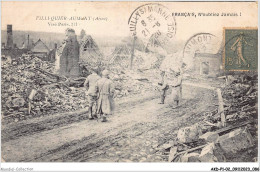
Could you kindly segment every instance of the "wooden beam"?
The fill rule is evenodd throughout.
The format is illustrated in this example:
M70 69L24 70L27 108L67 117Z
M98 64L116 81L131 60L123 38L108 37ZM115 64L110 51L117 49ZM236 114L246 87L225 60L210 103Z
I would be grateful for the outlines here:
M196 150L201 149L208 145L209 144L204 144L206 145L202 145L194 148L188 149L188 150L176 153L174 157L170 159L173 159L170 161L174 161L174 159L175 159L180 155L187 153L192 152Z
M226 117L224 111L224 104L222 96L221 91L218 87L217 89L217 92L218 96L219 106L218 113L220 113L220 115L223 128L224 127L226 126Z
M226 131L241 127L248 124L255 122L253 121L246 121L239 124L235 125L234 125L219 129L220 130L215 131L215 133L220 134L218 133L226 132Z
M135 42L137 38L135 35L133 39L133 44L132 49L130 61L130 69L132 69L133 62L135 47Z

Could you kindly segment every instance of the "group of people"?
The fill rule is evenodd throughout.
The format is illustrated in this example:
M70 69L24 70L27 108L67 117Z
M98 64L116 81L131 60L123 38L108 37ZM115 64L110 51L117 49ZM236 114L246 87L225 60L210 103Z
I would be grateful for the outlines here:
M89 113L88 117L90 120L100 118L102 123L107 121L107 116L112 114L114 110L114 86L113 82L109 78L109 71L105 69L102 73L102 77L101 78L98 74L98 69L92 69L90 74L86 79L84 83L84 87L87 89L86 96L88 97L89 109Z
M182 98L182 75L181 71L172 71L167 75L169 75L167 80L166 72L165 71L161 71L161 80L158 84L161 91L160 97L161 95L161 99L159 103L160 104L164 104L165 102L166 94L168 89L171 88L171 96L170 94L171 99L172 107L175 108L179 106L180 101Z
M102 78L98 74L98 69L93 68L90 75L86 79L83 86L87 89L86 95L88 99L89 108L88 115L89 120L101 118L101 122L107 122L107 116L112 114L115 108L114 101L114 96L115 88L113 82L109 78L109 71L105 69L102 73ZM158 104L164 104L167 90L171 87L171 97L173 104L174 108L179 106L180 101L182 97L182 75L180 71L168 73L168 79L165 71L161 71L161 79L158 84L161 91L161 100Z

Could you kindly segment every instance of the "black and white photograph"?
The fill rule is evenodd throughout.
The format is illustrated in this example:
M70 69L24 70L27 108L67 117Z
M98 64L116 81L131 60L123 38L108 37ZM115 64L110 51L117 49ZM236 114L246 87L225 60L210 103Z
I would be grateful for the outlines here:
M88 165L94 163L115 163L115 169L118 164L148 164L161 163L165 166L175 164L183 165L194 164L202 167L204 163L213 165L203 170L211 171L259 171L258 136L258 2L158 2L93 2L75 1L51 2L31 1L33 2L1 1L1 7L1 171L39 171L36 166L32 169L19 169L19 164L34 163L64 164L77 163ZM223 163L225 167L233 163L232 167L223 169L218 163ZM236 166L237 163L249 163L242 166ZM19 163L14 167L10 168L11 163ZM188 170L202 171L202 170L189 168Z

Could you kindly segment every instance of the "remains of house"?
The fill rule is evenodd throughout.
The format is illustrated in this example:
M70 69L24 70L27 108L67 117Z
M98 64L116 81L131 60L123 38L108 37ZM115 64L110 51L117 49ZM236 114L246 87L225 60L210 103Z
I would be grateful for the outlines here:
M204 120L195 125L179 129L175 142L169 145L165 151L169 151L169 162L223 162L230 161L230 159L241 153L250 152L252 156L256 156L250 151L257 143L257 130L258 126L257 121L257 102L255 98L258 93L257 88L257 76L255 75L247 76L249 75L237 75L233 82L222 88L222 93L224 104L225 126L222 125L221 118L221 112L217 109L211 112L207 112L203 114Z
M6 44L4 43L2 43L1 52L3 56L10 56L13 58L15 58L20 56L23 54L32 54L46 61L54 61L56 52L56 42L53 49L49 49L49 47L40 39L35 43L34 44L34 40L30 38L30 35L26 35L24 38L22 45L20 45L18 46L13 38L13 26L11 25L7 25L7 39Z
M102 60L104 55L101 52L98 46L94 40L90 35L86 35L81 39L80 46L80 61L84 62L93 63L91 62L96 63Z
M8 122L17 121L38 116L53 114L57 112L68 111L83 108L85 107L84 94L84 89L73 90L66 85L59 82L63 82L61 78L51 73L54 69L54 65L51 63L43 61L39 58L35 57L31 55L24 55L19 58L18 64L14 59L11 63L7 62L2 63L2 79L1 83L2 87L2 93L1 97L2 103L2 115L3 121ZM29 104L29 96L33 90L37 90L37 93L32 98L32 104L31 111L30 114L28 110ZM77 103L72 103L74 101Z
M48 47L43 43L41 39L39 39L33 46L30 50L32 53L33 54L36 56L45 60L47 60L47 58L49 55L50 51Z
M207 75L213 77L215 77L219 75L220 73L220 67L222 63L221 62L221 56L220 52L219 54L199 53L196 53L194 59L195 57L195 69L197 73L198 74L203 75Z
M132 55L131 50L126 44L122 44L122 45L115 47L115 49L111 56L110 61L109 63L117 66L121 66L123 68L128 68L130 63L131 53Z

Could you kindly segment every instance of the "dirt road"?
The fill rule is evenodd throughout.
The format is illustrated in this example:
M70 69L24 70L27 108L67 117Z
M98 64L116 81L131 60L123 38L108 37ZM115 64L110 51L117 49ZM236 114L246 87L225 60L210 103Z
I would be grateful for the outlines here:
M109 117L107 123L102 123L99 121L93 121L85 120L84 113L81 117L62 124L58 122L63 117L49 119L50 123L43 119L32 120L22 124L13 125L12 129L6 128L3 129L2 144L2 157L7 162L19 162L23 161L30 162L48 162L52 161L59 162L61 161L72 162L160 162L167 161L167 156L162 154L161 149L161 145L175 138L179 128L191 125L201 120L205 111L211 111L217 108L217 98L214 92L209 90L188 86L183 86L183 104L179 107L173 110L168 104L162 105L158 104L159 98L153 95L140 96L129 103L122 103L117 106L115 114ZM32 128L29 132L30 127Z

